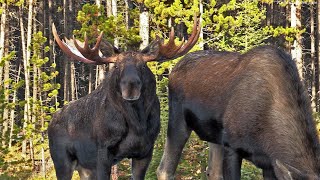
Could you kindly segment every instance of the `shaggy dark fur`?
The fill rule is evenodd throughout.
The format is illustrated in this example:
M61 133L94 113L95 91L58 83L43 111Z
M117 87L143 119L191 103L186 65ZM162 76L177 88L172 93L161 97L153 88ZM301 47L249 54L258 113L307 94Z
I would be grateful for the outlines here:
M78 100L71 102L55 114L48 129L50 151L55 167L58 180L67 179L71 179L74 170L78 170L82 179L109 179L112 165L124 158L132 158L132 175L134 179L143 179L152 156L153 146L160 129L160 110L159 103L156 93L156 85L154 76L150 70L137 54L132 52L120 55L112 70L107 75L105 79L99 87L90 94Z
M264 179L319 179L320 167L318 158L319 152L319 144L308 96L302 84L295 64L287 54L278 49L268 46L259 46L242 55L230 52L200 51L191 53L183 58L172 71L169 80L169 121L167 139L164 155L158 169L158 179L165 179L173 178L182 150L192 130L196 132L201 139L214 143L224 145L224 154L223 173L224 179L240 179L241 158L249 160L263 170Z

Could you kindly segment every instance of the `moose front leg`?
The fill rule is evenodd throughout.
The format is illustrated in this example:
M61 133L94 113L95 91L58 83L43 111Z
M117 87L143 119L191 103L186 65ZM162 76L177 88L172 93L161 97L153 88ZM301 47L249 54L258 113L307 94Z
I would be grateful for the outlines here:
M241 178L241 171L242 157L234 150L228 147L224 147L223 164L223 176L224 180L240 180Z
M141 159L137 159L133 158L132 161L132 176L133 180L143 180L145 176L149 165L151 161L153 152L153 147L150 152L149 152L147 156Z
M100 148L98 149L97 160L97 179L100 180L110 180L111 170L112 165L113 161L113 155L109 152L107 148L106 147L104 148Z

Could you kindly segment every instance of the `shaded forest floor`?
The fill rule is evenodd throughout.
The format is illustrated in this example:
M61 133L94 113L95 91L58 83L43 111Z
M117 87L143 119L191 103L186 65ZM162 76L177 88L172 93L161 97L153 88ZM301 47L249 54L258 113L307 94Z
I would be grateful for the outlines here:
M205 171L207 164L208 146L207 142L200 141L197 137L193 134L184 149L182 158L179 164L176 175L176 180L206 180ZM21 157L20 159L13 153L7 152L6 156L0 156L1 157L11 157L13 161L9 161L3 158L0 158L0 180L43 180L41 179L55 180L56 179L52 161L50 157L47 160L46 168L46 173L45 177L41 175L40 168L40 164L38 168L38 166L32 167L32 161L23 161ZM163 148L162 143L157 143L155 149L152 162L151 163L145 180L156 180L156 169L159 164L163 152ZM261 170L257 169L254 165L244 160L242 171L242 180L258 180L262 179ZM119 177L118 180L125 180L129 179L130 175L130 160L124 159L118 166L118 173ZM75 172L72 180L78 180L80 179L77 172ZM46 155L49 157L49 154ZM49 153L48 151L45 153Z
M56 180L54 166L49 154L48 144L45 151L46 167L45 176L41 174L41 164L39 160L35 162L36 166L32 166L32 161L22 157L16 152L21 152L21 149L16 149L14 147L9 151L0 150L0 180ZM183 154L176 172L176 180L206 180L205 170L207 165L208 149L208 143L200 140L193 132L184 149ZM160 162L163 153L165 137L162 137L163 133L158 138L156 143L152 161L150 164L149 169L147 173L146 180L156 180L156 170ZM243 161L241 171L242 175L241 180L262 180L262 171L254 166L254 165L247 161ZM126 180L130 178L131 173L130 164L130 160L125 159L118 164L118 180ZM318 133L320 129L319 117L315 115ZM74 172L73 180L80 180L78 173Z

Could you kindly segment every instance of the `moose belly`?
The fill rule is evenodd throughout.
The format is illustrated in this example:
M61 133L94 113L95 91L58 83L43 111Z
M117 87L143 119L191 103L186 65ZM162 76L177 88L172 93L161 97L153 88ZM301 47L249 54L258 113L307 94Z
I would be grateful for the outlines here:
M237 152L240 156L240 157L250 161L256 166L259 168L266 169L270 169L271 167L271 160L269 156L263 151L261 146L260 146L255 139L248 138L243 138L238 136L236 137L224 132L223 138L224 142L223 142L225 146L230 147Z
M214 143L221 144L222 138L221 138L222 133L221 133L223 128L222 125L221 121L214 115L213 111L209 111L204 108L192 109L186 108L184 111L184 116L188 126L189 127L196 132L200 139L210 142Z

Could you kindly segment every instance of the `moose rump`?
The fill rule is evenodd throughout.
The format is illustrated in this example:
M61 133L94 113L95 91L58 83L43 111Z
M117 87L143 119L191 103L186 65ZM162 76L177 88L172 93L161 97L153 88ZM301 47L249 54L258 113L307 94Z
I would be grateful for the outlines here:
M280 50L269 46L259 46L242 55L237 53L210 51L202 51L191 53L183 58L176 66L171 73L169 80L169 121L167 139L164 154L158 169L158 179L168 179L173 178L183 147L193 129L201 139L224 146L224 155L223 169L223 179L240 179L241 162L243 158L250 160L258 167L263 169L263 177L269 179L297 179L305 177L318 177L320 168L318 160L319 144L312 116L309 99L301 82L295 65L289 56ZM221 179L222 171L221 174L215 174L213 179Z

